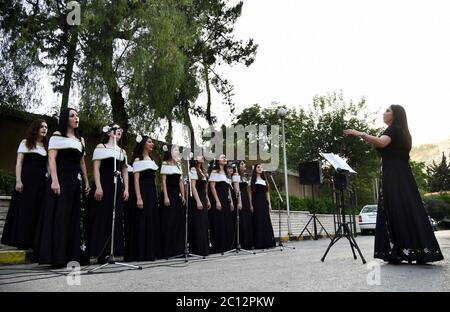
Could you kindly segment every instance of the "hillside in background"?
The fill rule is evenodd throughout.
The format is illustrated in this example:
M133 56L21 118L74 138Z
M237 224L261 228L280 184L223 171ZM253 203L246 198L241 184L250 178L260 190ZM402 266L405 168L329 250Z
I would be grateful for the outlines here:
M413 147L410 154L412 160L419 162L424 162L428 165L432 163L433 159L436 162L440 162L442 155L441 157L443 151L447 157L450 153L450 137L447 139L436 143L428 144L424 144Z

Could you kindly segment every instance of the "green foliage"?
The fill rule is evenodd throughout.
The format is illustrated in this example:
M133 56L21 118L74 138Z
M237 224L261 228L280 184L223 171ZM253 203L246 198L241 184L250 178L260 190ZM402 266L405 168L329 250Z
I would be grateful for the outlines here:
M410 160L410 165L414 176L418 187L421 194L425 193L428 189L427 180L426 167L424 162L417 162Z
M443 191L450 190L450 163L448 163L444 153L442 153L442 158L440 163L436 165L435 161L429 166L427 167L428 183L428 189L432 192L438 192Z
M450 194L441 194L437 195L425 196L423 199L427 211L429 215L437 221L441 220L445 218L450 218Z
M313 199L309 197L305 198L300 198L296 196L291 195L289 196L290 208L291 211L306 211L313 212L315 208L316 213L321 214L331 214L336 211L333 203L331 199L327 199L323 197L316 198L313 203ZM272 209L277 209L278 194L274 191L270 191L270 196L272 207ZM283 210L287 209L285 203L281 203L281 209ZM285 197L285 193L281 193L284 202Z
M0 195L4 195L11 196L15 188L15 181L16 181L14 176L4 173L3 170L0 170Z
M379 175L379 159L375 149L361 140L343 135L343 130L349 128L357 129L377 136L381 130L372 126L375 120L375 113L367 112L367 107L364 98L357 103L345 101L342 93L333 92L324 96L315 96L311 104L307 109L301 108L288 110L285 120L285 131L287 151L287 162L289 169L296 171L299 162L315 160L320 159L319 152L329 152L337 154L347 159L350 166L358 172L358 176L350 178L350 187L357 189L358 205L373 204L373 182ZM253 124L268 125L279 124L280 120L277 114L280 105L265 109L256 104L251 107L244 109L242 113L236 117L235 124L241 124L245 126ZM330 181L332 170L324 168L325 181ZM257 140L248 136L247 141ZM282 157L280 148L280 161ZM266 138L270 145L270 140Z

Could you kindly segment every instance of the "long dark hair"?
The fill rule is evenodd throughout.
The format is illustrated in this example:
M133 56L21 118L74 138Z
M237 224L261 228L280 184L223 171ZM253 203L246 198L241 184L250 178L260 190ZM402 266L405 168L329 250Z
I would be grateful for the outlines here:
M200 176L202 176L206 178L208 178L208 175L202 164L198 164L200 163L195 159L190 159L189 162L189 169L195 168L198 176L200 179Z
M394 126L400 129L402 133L404 141L406 142L408 150L411 150L412 144L412 139L408 126L407 118L405 109L400 105L391 105L390 107L392 111L393 115L393 121L392 126Z
M69 121L70 111L72 110L76 112L76 110L72 108L66 108L62 110L59 117L58 127L58 131L60 132L62 136L67 137L67 130ZM81 137L79 133L79 129L75 127L74 132L76 138L80 139Z
M242 180L244 180L244 178L247 178L247 172L245 172L241 171L240 167L241 163L247 163L244 160L240 160L236 162L237 169L237 173L238 173Z
M252 172L251 183L251 187L252 191L255 191L255 185L257 177L256 169L257 167L258 166L262 164L258 163L254 165ZM266 178L264 170L263 170L261 174L261 180L262 178L265 182L266 180L266 192L269 192L269 184L267 179Z
M173 159L172 156L172 152L173 144L166 144L167 148L167 151L163 151L163 161L167 162Z
M131 161L134 162L135 159L143 160L143 155L144 147L147 142L147 141L149 138L150 137L146 135L142 135L142 139L141 142L137 143L136 144L134 148ZM149 157L153 160L154 158L152 154L150 153L149 152Z
M47 122L43 119L35 119L30 125L26 133L26 147L31 150L32 149L36 148L37 141L42 124ZM42 142L44 146L46 150L47 148L47 139L45 136L42 141Z
M224 154L220 154L215 160L213 164L212 170L216 170L219 174L220 170L220 165L219 163L220 159L219 159L221 155L226 155ZM224 166L224 171L228 179L229 178L230 178L228 174L228 167L227 162Z

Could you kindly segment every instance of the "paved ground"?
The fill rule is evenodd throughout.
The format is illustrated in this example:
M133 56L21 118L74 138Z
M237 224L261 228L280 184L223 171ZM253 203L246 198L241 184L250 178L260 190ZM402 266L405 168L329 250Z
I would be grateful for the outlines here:
M79 279L81 285L68 286L67 280L76 281L63 270L50 270L43 266L29 265L0 266L0 291L178 291L182 292L199 291L309 291L450 291L450 231L435 232L446 260L430 265L389 265L373 259L373 236L358 236L357 241L369 264L363 265L360 259L353 260L350 248L346 240L342 240L333 246L324 263L320 260L330 240L289 242L288 246L295 246L295 250L286 247L282 252L278 248L265 252L258 251L256 255L211 256L205 260L192 260L186 265L180 260L149 262L141 263L143 270L130 270L112 266L95 274L86 274L88 267L82 267Z

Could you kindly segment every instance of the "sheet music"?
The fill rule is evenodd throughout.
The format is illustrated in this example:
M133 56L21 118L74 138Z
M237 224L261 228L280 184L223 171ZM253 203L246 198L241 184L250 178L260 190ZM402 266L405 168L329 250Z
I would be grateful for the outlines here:
M331 153L320 153L320 155L326 159L333 167L336 170L343 170L347 171L351 174L356 174L356 171L355 171L346 163L344 159L343 159L338 155Z

